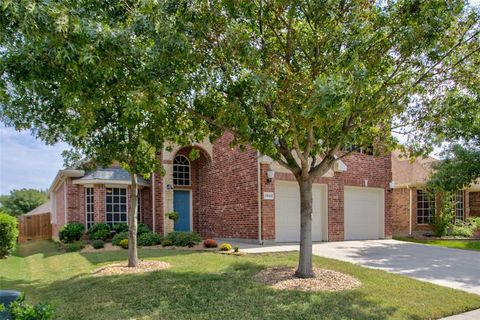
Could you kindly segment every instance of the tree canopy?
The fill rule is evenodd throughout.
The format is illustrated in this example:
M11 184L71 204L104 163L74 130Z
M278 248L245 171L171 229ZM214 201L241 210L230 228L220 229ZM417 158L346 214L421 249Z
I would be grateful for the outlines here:
M167 142L185 144L203 137L201 121L192 117L179 106L187 103L184 92L190 91L188 55L190 44L181 39L181 27L168 12L173 2L165 1L125 2L81 1L66 0L62 1L29 1L21 2L7 1L2 4L0 19L2 31L0 38L0 72L0 99L2 120L18 129L29 129L39 138L50 144L62 140L71 145L73 149L64 155L68 163L75 163L84 157L89 163L108 166L115 160L131 173L132 183L129 214L130 238L129 251L129 265L136 266L137 173L147 177L160 168L159 156Z
M48 199L45 191L36 189L25 189L17 189L11 190L9 194L0 196L0 209L6 213L16 216L27 213L42 204L46 203Z
M280 163L294 174L299 183L301 198L301 230L300 261L297 275L304 277L311 276L311 183L333 167L335 162L359 148L372 148L377 155L399 146L391 132L409 133L412 129L416 134L408 143L414 153L427 153L442 137L439 130L430 129L445 120L448 113L464 102L463 110L473 107L478 100L479 32L479 12L466 7L466 1L382 1L374 2L367 0L345 1L226 1L197 1L188 7L191 13L182 15L193 23L192 32L197 53L203 62L198 73L204 75L204 89L196 93L192 110L210 123L232 131L239 143L248 143Z

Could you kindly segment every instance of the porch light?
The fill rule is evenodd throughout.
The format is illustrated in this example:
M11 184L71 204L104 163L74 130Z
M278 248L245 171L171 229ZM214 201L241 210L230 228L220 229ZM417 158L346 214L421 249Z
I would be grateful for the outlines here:
M396 182L394 181L390 181L389 184L389 190L393 190L395 187L396 186Z
M270 183L271 183L274 178L275 174L275 171L273 170L268 170L267 173L267 182Z

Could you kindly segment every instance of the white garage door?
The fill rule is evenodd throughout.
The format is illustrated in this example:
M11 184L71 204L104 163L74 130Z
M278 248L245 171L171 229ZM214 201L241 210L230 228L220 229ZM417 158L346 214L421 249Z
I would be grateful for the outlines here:
M344 196L344 224L345 240L354 240L375 239L384 238L384 189L345 187Z
M276 242L300 242L300 196L298 184L295 182L281 182L277 181L275 184L275 222ZM312 238L313 241L322 241L322 236L327 234L326 229L327 225L326 220L326 185L314 184L313 189Z

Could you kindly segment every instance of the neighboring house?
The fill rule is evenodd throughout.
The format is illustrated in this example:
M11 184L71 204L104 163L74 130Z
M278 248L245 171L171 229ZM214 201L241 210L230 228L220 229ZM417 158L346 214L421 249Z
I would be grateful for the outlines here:
M51 212L51 202L50 200L33 209L27 213L21 216L32 216L37 215L46 214Z
M426 182L432 169L432 164L440 160L429 157L427 158L418 158L413 161L407 158L401 156L400 152L397 151L392 153L392 176L395 183L395 187L392 193L392 207L393 217L392 226L394 235L405 235L420 234L432 231L430 223L434 221L435 216L439 214L439 209L441 205L441 200L439 197L426 192L425 187ZM455 220L459 221L463 221L470 216L480 216L480 185L476 184L464 190L458 190L455 194L454 204L455 208Z
M292 174L269 158L250 148L245 151L230 147L231 136L227 133L213 144L204 142L163 152L160 156L164 169L164 175L155 172L148 181L140 179L139 205L139 221L148 225L154 232L165 234L173 230L196 231L203 237L242 239L254 242L294 242L299 240L300 226L300 200L298 186ZM391 190L388 189L391 181L391 155L376 157L361 153L353 153L335 164L335 168L315 181L313 200L313 241L334 241L356 239L377 239L391 236ZM88 226L94 223L105 222L110 224L127 221L130 179L128 173L119 168L112 167L89 172L68 169L59 171L50 189L50 198L52 202L52 220L54 237L65 223L79 221ZM176 210L180 217L175 226L164 214ZM192 148L200 150L200 157L194 160L187 158Z

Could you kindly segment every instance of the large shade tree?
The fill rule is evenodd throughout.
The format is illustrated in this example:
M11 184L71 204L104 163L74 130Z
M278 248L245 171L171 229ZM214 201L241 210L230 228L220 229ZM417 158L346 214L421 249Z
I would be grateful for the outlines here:
M36 189L17 189L11 190L9 194L0 196L0 209L9 214L17 216L28 212L44 203L48 201L47 195L45 191Z
M195 92L189 111L216 126L233 133L238 143L251 145L270 157L292 172L298 182L301 199L300 257L296 275L300 277L312 277L312 183L330 169L339 160L357 147L373 148L377 154L389 150L397 144L391 132L412 130L427 117L430 124L442 118L445 113L437 112L447 99L451 100L479 82L473 81L457 81L470 73L462 69L467 62L478 67L479 27L479 15L462 1L373 1L369 0L317 1L261 1L225 1L184 1L181 16L192 24L191 37L202 63L195 75L203 78L203 90Z
M128 213L129 235L129 266L137 267L137 217L138 175L148 176L160 168L158 156L167 141L183 144L202 138L200 124L181 108L175 108L185 103L179 92L193 90L188 87L190 82L183 76L190 74L186 57L188 45L176 32L182 28L173 20L168 18L169 2L146 1L142 2L128 1L117 2L64 0L66 1L5 1L0 9L0 100L2 121L20 130L25 129L30 130L39 138L48 143L64 141L73 147L66 155L69 164L85 158L91 163L107 166L117 160L131 175L131 193Z

